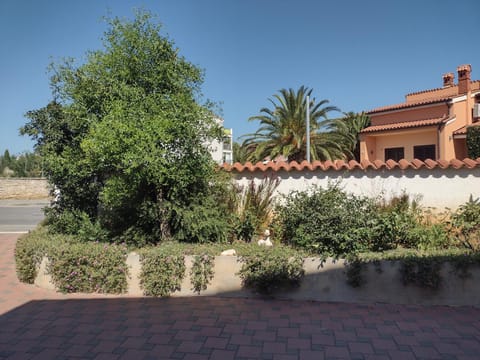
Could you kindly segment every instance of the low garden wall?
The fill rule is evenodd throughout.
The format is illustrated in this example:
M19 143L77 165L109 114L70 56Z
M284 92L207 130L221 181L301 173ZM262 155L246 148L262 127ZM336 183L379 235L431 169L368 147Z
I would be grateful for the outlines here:
M304 262L305 275L300 286L296 288L277 292L272 295L276 298L286 299L309 300L331 302L376 303L438 305L471 306L480 306L480 266L472 266L469 270L469 276L460 276L447 262L441 267L440 274L442 280L438 289L432 289L410 284L404 286L400 268L402 264L398 261L385 261L367 264L361 269L362 285L357 287L351 286L347 281L347 268L344 260L337 260L329 259L324 262L317 258L306 258ZM228 297L255 297L259 295L243 287L240 278L237 274L241 267L241 263L236 256L215 256L214 276L207 288L201 295L212 295ZM143 296L139 278L141 267L139 255L131 252L126 260L130 268L130 276L128 282L128 296ZM172 296L198 296L192 289L189 275L193 260L193 256L185 256L186 272L179 291L175 292ZM46 273L47 261L44 257L34 283L40 287L55 290L50 275Z

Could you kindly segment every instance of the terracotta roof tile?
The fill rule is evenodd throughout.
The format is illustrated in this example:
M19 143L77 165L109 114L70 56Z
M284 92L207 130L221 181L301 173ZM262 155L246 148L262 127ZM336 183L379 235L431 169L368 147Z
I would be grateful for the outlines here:
M376 108L372 110L367 111L366 113L369 114L387 111L402 109L412 107L437 103L446 102L455 96L449 96L447 97L443 97L435 99L427 99L423 101L409 103L405 102L403 103L385 106Z
M387 168L389 169L393 169L398 166L398 163L392 159L388 159L385 163Z
M453 135L466 135L467 130L467 126L464 126L460 128L454 131L453 130Z
M445 116L440 118L426 119L421 120L401 122L381 125L374 125L363 129L360 133L366 133L383 131L403 129L419 127L430 126L437 125L448 120Z
M406 94L406 96L416 95L421 94L429 93L433 93L444 89L444 87L439 87L435 88L425 90L417 91L416 91Z
M462 127L458 129L453 132L453 135L466 135L467 131L467 128L473 126L480 126L480 123L474 123L476 124L467 125Z
M289 163L284 161L278 162L271 161L267 163L259 162L255 164L248 162L244 164L236 163L232 165L225 164L221 167L227 171L242 173L247 171L252 172L259 171L263 172L270 171L301 171L308 170L312 171L316 170L325 171L331 170L335 171L359 169L364 170L371 168L375 170L384 168L390 170L398 168L404 170L409 168L414 169L420 169L424 167L427 169L433 169L437 167L444 169L449 168L459 169L462 168L473 168L480 167L480 158L474 159L467 158L463 160L455 159L449 161L443 160L434 160L428 159L424 161L416 159L409 161L402 159L397 162L391 159L386 161L376 160L372 161L364 160L360 163L353 160L347 163L343 160L327 161L324 162L316 161L309 163L303 160L300 164L294 161Z
M433 169L438 166L438 165L437 161L435 161L431 159L426 159L424 162L425 166L429 169Z

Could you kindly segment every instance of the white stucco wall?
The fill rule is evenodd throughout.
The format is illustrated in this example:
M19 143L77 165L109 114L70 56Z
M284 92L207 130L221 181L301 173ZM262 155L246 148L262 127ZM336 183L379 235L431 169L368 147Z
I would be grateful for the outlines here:
M243 186L253 179L258 182L270 175L280 177L280 183L277 189L277 194L287 194L293 190L304 191L315 185L325 187L330 183L339 181L343 189L348 192L369 197L382 196L388 198L399 195L404 191L413 197L419 197L422 205L426 207L431 207L440 211L446 208L455 209L460 205L468 201L470 194L475 198L480 197L480 166L472 169L465 168L457 169L451 167L446 169L437 168L433 169L422 168L401 170L397 168L392 170L386 169L376 170L372 169L364 170L360 169L348 170L330 170L298 171L294 170L290 171L281 170L276 172L268 171L244 171L240 173L234 172L237 183Z

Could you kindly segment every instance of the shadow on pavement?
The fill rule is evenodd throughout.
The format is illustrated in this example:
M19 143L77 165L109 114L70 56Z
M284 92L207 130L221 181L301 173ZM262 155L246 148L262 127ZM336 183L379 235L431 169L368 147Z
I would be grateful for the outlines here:
M266 359L385 358L391 359L430 358L475 358L480 350L480 310L475 308L429 307L390 305L366 305L273 300L206 297L185 298L121 298L58 300L37 300L28 302L0 316L0 358L51 359L69 359L74 357L96 359L230 359L237 358Z

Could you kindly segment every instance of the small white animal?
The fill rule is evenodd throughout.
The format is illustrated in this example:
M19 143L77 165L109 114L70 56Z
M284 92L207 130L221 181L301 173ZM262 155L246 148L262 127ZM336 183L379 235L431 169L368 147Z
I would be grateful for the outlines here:
M220 254L223 256L235 256L237 255L235 249L229 249L224 251Z
M273 244L270 239L270 232L267 228L264 233L264 239L260 239L257 243L258 245L270 247L274 245Z

